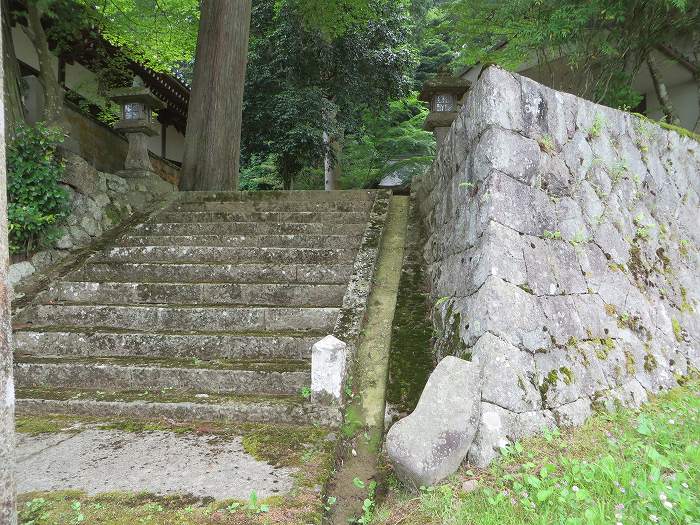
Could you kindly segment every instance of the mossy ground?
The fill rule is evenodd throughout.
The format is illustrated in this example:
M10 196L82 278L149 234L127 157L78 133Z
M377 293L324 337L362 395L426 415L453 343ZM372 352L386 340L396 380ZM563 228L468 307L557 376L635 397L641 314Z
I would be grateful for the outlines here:
M682 386L657 396L640 410L623 409L613 413L598 413L581 428L562 430L524 440L505 450L503 456L487 469L463 468L443 484L415 494L406 491L389 474L388 495L371 520L373 524L431 525L435 524L468 525L564 524L569 525L635 524L654 523L667 524L700 523L700 421L700 381L696 376ZM465 491L463 487L466 480L476 484L476 490Z
M17 420L17 432L33 434L49 432L79 432L85 429L118 430L130 432L167 431L182 434L186 433L209 434L224 439L241 436L245 451L260 461L296 469L294 488L288 495L271 497L257 502L253 496L247 501L230 500L218 501L182 496L164 497L146 493L114 493L90 496L78 491L63 491L22 494L19 498L20 525L74 525L78 523L124 525L147 523L156 525L248 524L320 524L323 513L323 490L332 473L335 447L328 430L320 427L305 427L285 425L235 424L223 422L179 422L160 420L105 419L68 416L19 416Z
M432 325L429 314L428 291L422 264L422 230L420 226L420 219L416 215L415 206L412 206L408 225L407 242L392 329L391 348L389 359L389 378L387 386L387 403L391 404L401 413L410 413L415 407L434 365L431 350Z

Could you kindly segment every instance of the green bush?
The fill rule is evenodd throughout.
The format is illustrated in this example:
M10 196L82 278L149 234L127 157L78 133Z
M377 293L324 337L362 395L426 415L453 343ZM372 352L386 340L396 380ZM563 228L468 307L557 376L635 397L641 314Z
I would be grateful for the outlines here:
M33 126L19 125L7 149L7 186L10 253L30 253L51 244L60 234L59 223L68 213L68 204L69 196L66 190L59 185L65 166L57 153L57 147L63 141L64 135L60 129L47 127L43 122Z
M282 190L282 181L278 174L276 163L276 158L273 154L265 157L253 154L240 171L239 190L244 191L277 190Z

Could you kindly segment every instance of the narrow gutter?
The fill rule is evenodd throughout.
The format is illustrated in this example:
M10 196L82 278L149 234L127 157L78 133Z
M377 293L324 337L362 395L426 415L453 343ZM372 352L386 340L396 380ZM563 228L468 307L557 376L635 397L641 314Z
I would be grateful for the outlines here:
M409 204L409 198L405 196L391 196L375 274L367 305L365 321L359 341L352 375L355 394L346 410L346 430L351 424L348 415L358 418L357 425L358 429L346 442L342 460L328 494L335 499L327 523L334 525L347 525L362 515L364 500L372 498L372 488L377 480L378 459L384 432L385 400L391 342L392 327L403 260Z

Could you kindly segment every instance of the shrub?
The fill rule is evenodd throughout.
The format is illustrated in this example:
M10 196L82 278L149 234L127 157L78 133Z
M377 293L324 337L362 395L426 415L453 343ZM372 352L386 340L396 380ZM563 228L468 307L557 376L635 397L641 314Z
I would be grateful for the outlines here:
M69 196L66 190L59 185L65 166L57 153L57 147L63 140L63 134L60 129L47 127L43 122L33 126L19 125L7 150L7 186L10 253L30 253L48 245L56 239L60 232L58 224L67 214Z
M277 172L276 159L274 155L270 155L266 157L253 154L245 165L240 169L240 175L239 190L244 191L277 190L282 190L282 181Z

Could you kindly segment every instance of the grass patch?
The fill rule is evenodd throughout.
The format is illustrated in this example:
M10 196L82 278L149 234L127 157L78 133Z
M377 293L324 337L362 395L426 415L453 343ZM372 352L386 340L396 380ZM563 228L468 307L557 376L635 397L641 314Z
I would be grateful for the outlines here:
M253 491L248 500L229 500L215 501L198 499L188 496L159 496L148 493L109 493L90 497L79 491L60 491L49 493L35 493L21 496L18 508L20 525L56 525L97 524L122 525L147 524L152 525L258 524L287 523L295 525L319 522L313 517L320 515L305 506L303 501L289 505L285 499L277 496L259 500Z
M680 387L656 397L641 410L620 410L615 413L601 413L594 416L582 428L550 432L525 440L507 449L502 458L485 470L463 468L446 483L424 490L418 495L406 493L395 483L385 502L377 511L372 524L411 525L438 524L467 525L564 524L568 525L627 524L669 524L700 523L700 422L700 381L696 377ZM465 493L461 488L466 480L477 480L477 489Z

